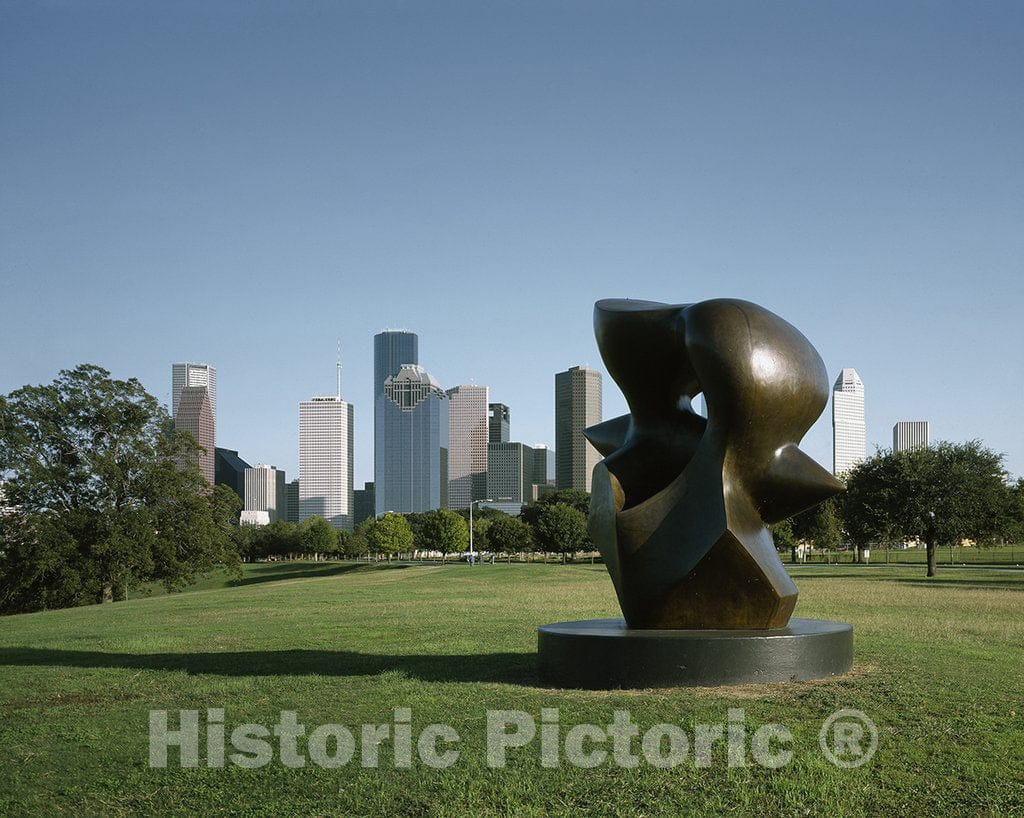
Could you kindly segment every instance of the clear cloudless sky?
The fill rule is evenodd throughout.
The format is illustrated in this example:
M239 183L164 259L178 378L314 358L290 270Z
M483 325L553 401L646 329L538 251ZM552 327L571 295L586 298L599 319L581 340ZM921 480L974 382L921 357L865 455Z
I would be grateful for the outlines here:
M1011 473L1024 475L1024 8L1021 2L280 2L7 2L0 11L0 392L51 380L60 369L92 361L168 400L172 361L209 362L218 368L218 443L297 475L298 401L334 391L336 342L341 341L346 398L356 405L356 485L372 478L372 335L387 326L419 333L421 363L444 385L487 384L492 400L510 404L513 440L553 443L553 375L578 362L602 368L591 327L593 301L607 296L682 302L734 296L758 302L792 322L817 346L833 381L842 367L854 366L865 381L869 448L889 445L896 420L928 419L933 439L978 440L1004 454ZM804 449L831 468L831 429L828 409L805 439ZM626 411L620 393L605 375L605 418Z

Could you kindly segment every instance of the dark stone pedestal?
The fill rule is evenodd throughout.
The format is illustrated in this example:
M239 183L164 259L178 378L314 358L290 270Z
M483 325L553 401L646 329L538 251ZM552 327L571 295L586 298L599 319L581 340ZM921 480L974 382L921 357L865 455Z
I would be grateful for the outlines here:
M851 668L853 653L852 625L827 620L791 619L787 627L768 630L701 630L629 629L623 619L603 619L549 624L538 629L538 647L541 683L554 687L601 689L689 686L710 686L808 680L841 675Z

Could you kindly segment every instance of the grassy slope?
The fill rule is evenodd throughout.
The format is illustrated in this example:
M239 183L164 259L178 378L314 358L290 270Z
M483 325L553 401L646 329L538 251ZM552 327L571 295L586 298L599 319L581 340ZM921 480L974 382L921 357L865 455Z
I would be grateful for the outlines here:
M802 593L796 615L842 619L856 626L856 672L834 681L750 687L629 692L552 691L537 687L534 663L535 627L544 622L618 614L604 568L545 566L417 567L376 570L363 565L249 565L243 582L227 589L214 577L206 590L94 607L0 619L0 814L296 814L531 815L719 813L731 809L747 814L1003 814L1024 811L1024 574L947 570L926 582L919 568L882 570L818 566L794 569ZM281 709L296 710L305 724L387 722L398 706L412 707L414 726L443 721L459 730L461 761L449 770L362 768L288 770L277 763L259 770L150 770L147 764L148 710L225 707L229 726L247 722L274 724ZM723 722L729 707L744 707L751 726L778 720L794 732L795 759L776 773L755 767L698 769L689 763L674 769L540 769L536 746L519 751L508 770L487 769L482 741L487 708L522 709L539 718L540 707L560 707L562 724L608 723L614 709L627 709L643 730L657 723ZM861 708L878 723L882 741L873 762L859 770L839 770L823 759L816 742L820 723L837 707Z

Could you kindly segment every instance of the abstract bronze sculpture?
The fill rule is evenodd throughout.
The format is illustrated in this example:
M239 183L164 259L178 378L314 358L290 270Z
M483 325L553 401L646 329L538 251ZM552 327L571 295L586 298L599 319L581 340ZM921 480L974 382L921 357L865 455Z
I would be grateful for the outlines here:
M686 306L627 300L599 300L594 309L595 336L605 365L627 400L630 413L585 430L586 437L605 458L594 468L589 528L612 579L625 620L599 620L543 626L539 638L542 677L560 686L607 687L734 683L821 677L846 671L852 661L852 630L848 624L791 619L798 592L781 562L767 527L842 491L843 484L797 448L800 440L827 404L829 379L819 354L800 332L772 312L744 300L716 299ZM708 419L693 411L692 401L703 392Z
M828 380L823 361L808 340L793 327L766 309L745 301L718 299L691 305L671 305L640 301L604 300L594 306L595 334L604 363L626 397L631 413L588 429L584 434L605 458L594 471L590 530L611 574L627 624L634 628L778 628L788 623L798 592L780 560L765 524L780 521L841 491L844 485L796 447L828 402ZM693 412L691 400L703 391L708 421Z

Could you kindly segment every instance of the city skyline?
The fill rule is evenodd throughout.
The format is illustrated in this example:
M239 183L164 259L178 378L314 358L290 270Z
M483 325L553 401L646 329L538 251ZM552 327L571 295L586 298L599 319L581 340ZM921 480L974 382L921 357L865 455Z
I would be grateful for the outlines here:
M357 425L356 484L373 480L373 336L383 326L408 326L430 345L429 371L444 387L476 382L515 411L515 440L554 445L550 375L580 361L605 374L594 342L590 315L596 299L620 296L679 302L734 296L761 304L800 329L821 353L831 379L852 363L871 388L867 449L890 447L892 424L904 417L928 417L933 440L978 440L1006 457L1008 471L1024 476L1023 325L1015 314L1024 294L1018 262L1024 255L1024 163L1020 158L1023 7L940 4L923 16L916 7L705 5L480 8L465 3L438 8L275 7L257 2L246 6L170 7L7 5L0 13L0 114L0 273L5 283L0 348L0 393L51 378L85 361L134 378L169 406L168 362L199 360L217 366L217 440L251 462L270 462L297 474L296 403L307 395L332 393L338 339ZM831 423L826 412L801 447L822 464L831 462ZM610 380L604 399L606 417L628 410Z

